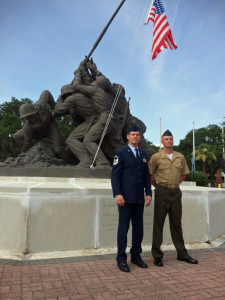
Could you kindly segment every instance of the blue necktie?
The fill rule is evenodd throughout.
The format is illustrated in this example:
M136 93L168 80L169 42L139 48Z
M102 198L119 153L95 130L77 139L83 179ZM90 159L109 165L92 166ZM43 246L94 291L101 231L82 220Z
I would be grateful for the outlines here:
M136 153L136 157L138 161L140 157L139 155L138 148L135 148Z

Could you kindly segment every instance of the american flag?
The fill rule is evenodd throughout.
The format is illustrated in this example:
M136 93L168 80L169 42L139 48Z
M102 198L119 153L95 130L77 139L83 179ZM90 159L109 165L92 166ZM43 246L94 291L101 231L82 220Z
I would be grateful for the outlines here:
M152 60L155 59L158 54L164 49L171 49L176 50L177 46L174 41L170 27L162 4L160 0L154 0L151 7L147 17L146 23L144 24L148 24L150 20L154 23L153 35L152 56Z

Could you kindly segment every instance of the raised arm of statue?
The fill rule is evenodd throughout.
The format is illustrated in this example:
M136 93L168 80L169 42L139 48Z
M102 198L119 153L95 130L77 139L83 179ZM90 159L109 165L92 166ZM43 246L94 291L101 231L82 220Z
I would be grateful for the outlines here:
M41 94L38 101L36 102L35 106L41 109L47 109L47 105L51 105L50 106L53 110L55 107L55 103L54 99L52 95L48 90L44 90Z
M71 101L64 101L63 103L61 99L59 99L56 104L54 111L54 116L61 116L67 114L71 113L70 112L70 109L72 109L74 105Z
M83 61L82 61L79 66L77 70L74 71L74 78L71 84L74 86L78 84L82 84L89 85L92 83L93 79L86 66L86 63Z

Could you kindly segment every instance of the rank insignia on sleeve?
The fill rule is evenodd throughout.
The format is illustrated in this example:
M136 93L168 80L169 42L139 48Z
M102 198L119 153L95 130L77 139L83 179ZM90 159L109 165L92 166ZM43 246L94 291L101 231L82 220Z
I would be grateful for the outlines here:
M118 156L115 156L114 158L113 165L117 165L119 161L119 160Z

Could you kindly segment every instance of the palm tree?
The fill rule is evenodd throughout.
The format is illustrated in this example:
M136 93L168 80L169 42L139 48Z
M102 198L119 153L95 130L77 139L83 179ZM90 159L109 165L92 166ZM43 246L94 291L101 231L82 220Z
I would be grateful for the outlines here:
M217 157L216 156L213 152L209 150L209 146L205 144L200 144L198 148L200 148L199 149L195 151L195 159L203 162L203 168L202 173L205 174L206 174L206 167L207 165L211 165L212 161L217 161Z

